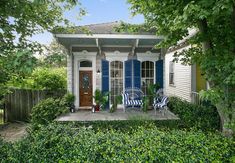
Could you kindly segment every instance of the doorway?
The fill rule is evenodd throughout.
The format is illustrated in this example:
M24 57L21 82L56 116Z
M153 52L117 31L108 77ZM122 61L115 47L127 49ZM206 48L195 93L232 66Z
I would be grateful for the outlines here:
M92 85L92 71L79 71L79 97L80 101L79 103L80 107L92 106L92 101L93 93L92 95L93 90Z

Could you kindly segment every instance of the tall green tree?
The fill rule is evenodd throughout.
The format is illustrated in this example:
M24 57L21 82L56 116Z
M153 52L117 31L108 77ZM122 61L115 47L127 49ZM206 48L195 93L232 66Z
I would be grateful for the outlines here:
M42 32L47 31L59 30L72 25L68 19L64 17L64 11L69 10L73 7L77 5L79 9L78 10L79 15L81 16L85 14L85 12L81 7L80 3L76 0L0 0L0 76L0 101L2 96L6 93L6 84L8 80L14 76L23 77L30 72L31 72L35 64L35 59L33 56L34 52L41 52L43 48L39 43L30 41L30 37L34 35Z
M145 18L145 22L148 27L156 29L156 34L165 36L165 39L159 46L167 48L171 46L176 45L178 41L188 36L187 42L194 45L196 45L191 48L180 53L175 54L176 57L183 56L182 62L192 64L196 63L199 64L211 88L204 96L210 98L216 105L221 118L223 129L224 132L231 131L230 129L234 127L235 122L234 118L235 114L235 0L163 0L165 1L157 0L127 0L131 5L131 9L134 15L137 14L143 14ZM189 36L189 29L191 28L197 29L197 33L193 36Z
M53 39L49 46L45 47L47 48L45 54L44 52L44 57L42 61L41 62L42 66L51 67L66 67L67 62L66 61L67 55L68 53L66 48L61 45L54 39Z

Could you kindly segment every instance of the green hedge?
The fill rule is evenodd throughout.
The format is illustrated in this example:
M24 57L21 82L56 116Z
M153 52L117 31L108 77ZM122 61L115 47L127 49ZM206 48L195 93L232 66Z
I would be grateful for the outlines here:
M171 97L169 101L169 108L173 113L177 114L184 124L185 127L188 128L194 127L194 128L203 130L204 131L208 131L219 130L220 128L220 120L219 115L215 107L209 104L201 105L196 105L180 99L180 98L175 97Z
M88 127L93 129L95 131L101 131L114 130L122 132L131 132L141 127L147 128L156 127L160 129L181 129L184 127L181 121L179 120L124 120L126 121L121 120L118 120L114 121L101 121L81 122L78 121L74 122L58 122L56 123L63 124L67 124L71 125L76 128L84 127Z
M155 127L146 128L144 127L140 127L134 130L131 134L128 132L122 132L114 130L104 131L96 131L86 128L76 128L72 125L50 124L50 125L40 130L40 131L31 133L29 137L19 142L12 144L4 143L0 141L0 159L4 162L228 162L234 160L235 150L235 142L231 139L226 138L218 134L212 133L205 133L198 131L166 130L159 130Z

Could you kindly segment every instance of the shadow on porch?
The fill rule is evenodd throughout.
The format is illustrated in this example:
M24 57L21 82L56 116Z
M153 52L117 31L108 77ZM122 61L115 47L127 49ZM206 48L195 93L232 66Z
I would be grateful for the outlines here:
M113 113L111 113L108 111L101 111L93 113L92 114L91 110L79 110L74 113L68 113L57 118L57 121L102 121L127 120L139 120L137 119L144 120L168 120L168 119L172 120L179 119L178 117L168 110L166 112L164 115L160 112L158 111L157 110L156 115L154 110L148 110L146 114L138 109L127 109L126 112L123 112L123 110L119 109Z

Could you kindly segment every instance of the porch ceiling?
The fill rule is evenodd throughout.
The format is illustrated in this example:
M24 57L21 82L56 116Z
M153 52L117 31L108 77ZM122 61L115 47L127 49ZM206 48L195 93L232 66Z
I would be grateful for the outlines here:
M94 35L74 34L75 35L69 34L56 34L58 35L54 35L59 43L63 45L68 49L73 48L71 47L86 48L96 48L99 50L107 48L119 48L117 47L124 48L145 48L152 48L158 43L163 40L163 37L159 37L152 35L101 35L97 35L99 34Z

